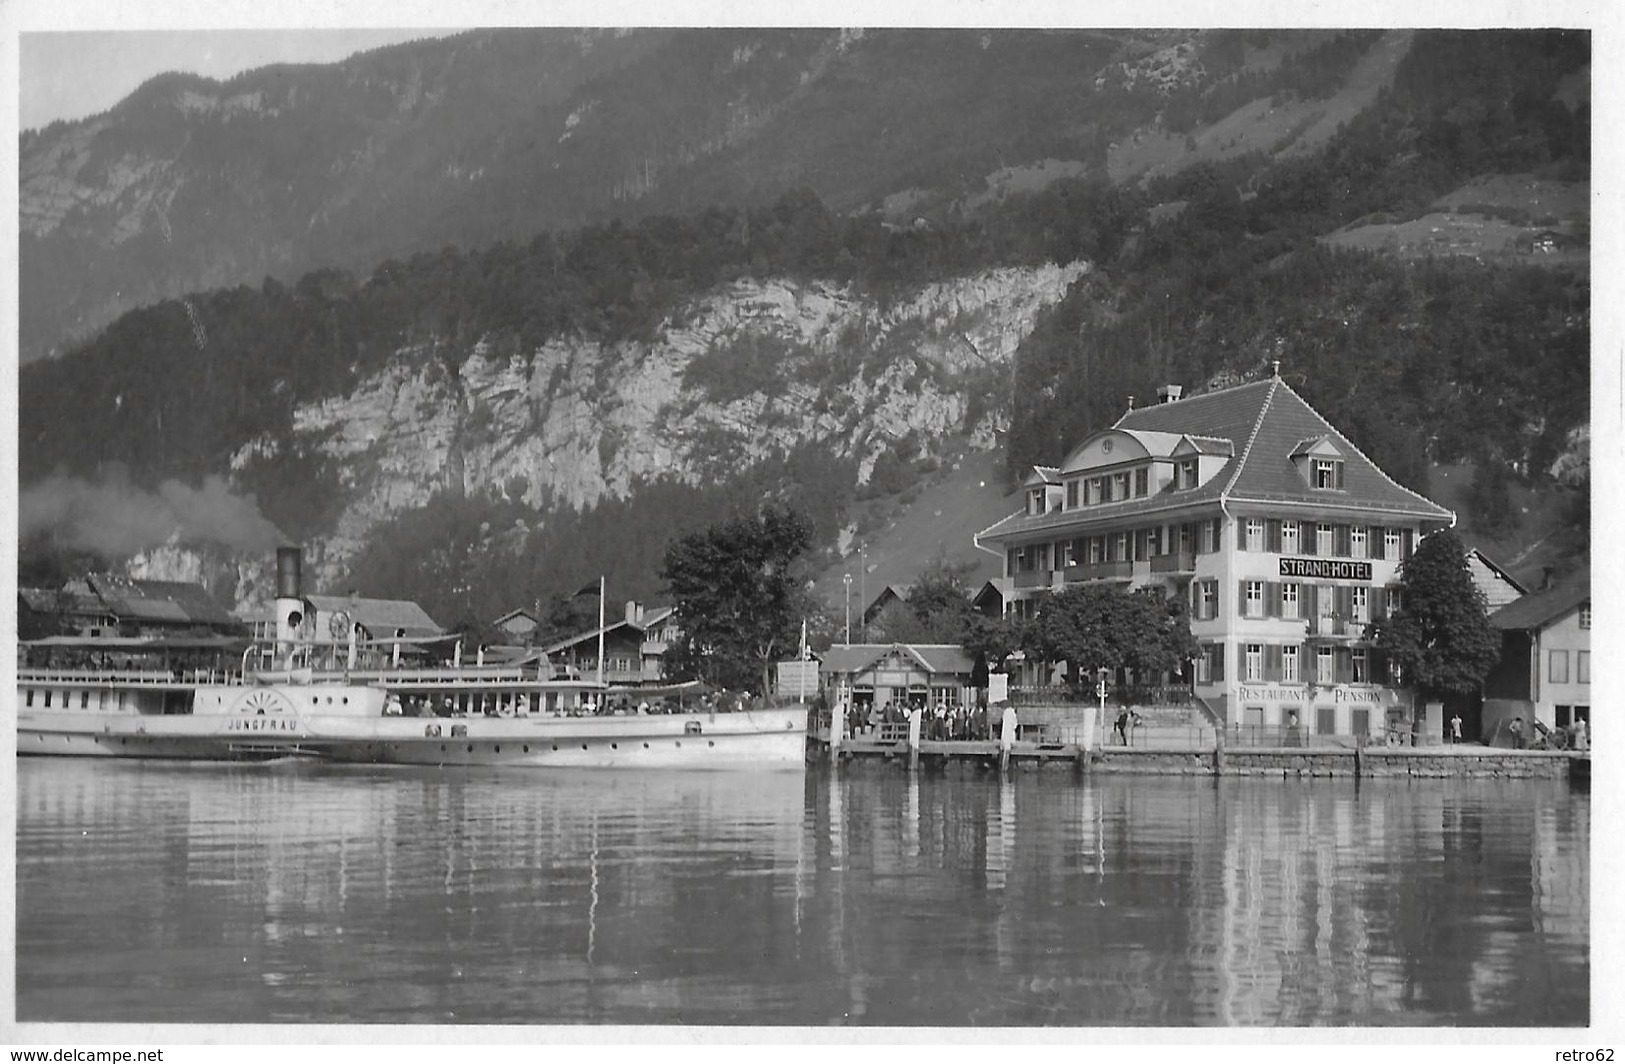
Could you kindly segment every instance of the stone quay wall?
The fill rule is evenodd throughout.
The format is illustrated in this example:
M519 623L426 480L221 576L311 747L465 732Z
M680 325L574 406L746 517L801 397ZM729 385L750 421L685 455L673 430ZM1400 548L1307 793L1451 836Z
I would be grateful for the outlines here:
M1340 748L1247 748L1204 751L1108 748L1095 751L1087 768L1094 772L1175 775L1225 775L1291 778L1309 777L1521 779L1563 779L1569 777L1571 756L1556 751L1519 751L1488 748L1420 749L1370 748L1363 750Z

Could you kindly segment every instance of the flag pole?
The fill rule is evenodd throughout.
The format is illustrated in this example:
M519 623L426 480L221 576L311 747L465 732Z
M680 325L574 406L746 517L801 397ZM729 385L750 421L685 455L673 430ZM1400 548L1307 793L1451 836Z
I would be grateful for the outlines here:
M599 596L598 654L597 681L601 688L604 682L605 624L605 576L601 575L600 579ZM603 699L603 694L600 690L599 699Z

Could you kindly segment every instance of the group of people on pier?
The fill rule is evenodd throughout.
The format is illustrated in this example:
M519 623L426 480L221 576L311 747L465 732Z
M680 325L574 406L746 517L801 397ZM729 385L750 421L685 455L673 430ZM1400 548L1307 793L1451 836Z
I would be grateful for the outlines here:
M940 702L928 706L921 699L911 703L891 702L850 703L836 708L837 712L844 712L849 736L876 736L885 731L907 727L911 710L921 709L921 738L929 740L987 740L995 738L999 724L998 714L991 714L984 703L973 706Z

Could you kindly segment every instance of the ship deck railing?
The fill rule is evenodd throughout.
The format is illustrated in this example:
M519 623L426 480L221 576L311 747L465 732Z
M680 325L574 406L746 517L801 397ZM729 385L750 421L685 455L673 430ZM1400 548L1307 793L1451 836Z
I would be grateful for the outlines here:
M18 682L82 687L100 685L182 686L200 683L239 686L244 684L243 674L236 670L184 669L180 670L99 668L54 668L22 667L18 670Z

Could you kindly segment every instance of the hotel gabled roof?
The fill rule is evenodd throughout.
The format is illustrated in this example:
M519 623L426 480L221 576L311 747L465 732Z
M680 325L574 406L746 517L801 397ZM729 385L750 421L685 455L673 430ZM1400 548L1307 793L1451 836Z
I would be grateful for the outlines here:
M1205 502L1328 505L1442 522L1453 522L1455 514L1391 479L1278 376L1127 412L1112 426L1112 430L1161 432L1231 443L1234 453L1222 469L1196 489L1160 492L1152 496L1099 507L1033 516L1018 512L986 529L977 537L1048 528L1075 523L1081 515L1102 519L1184 507ZM1323 439L1334 446L1344 457L1344 488L1335 494L1311 488L1291 459L1303 444Z

